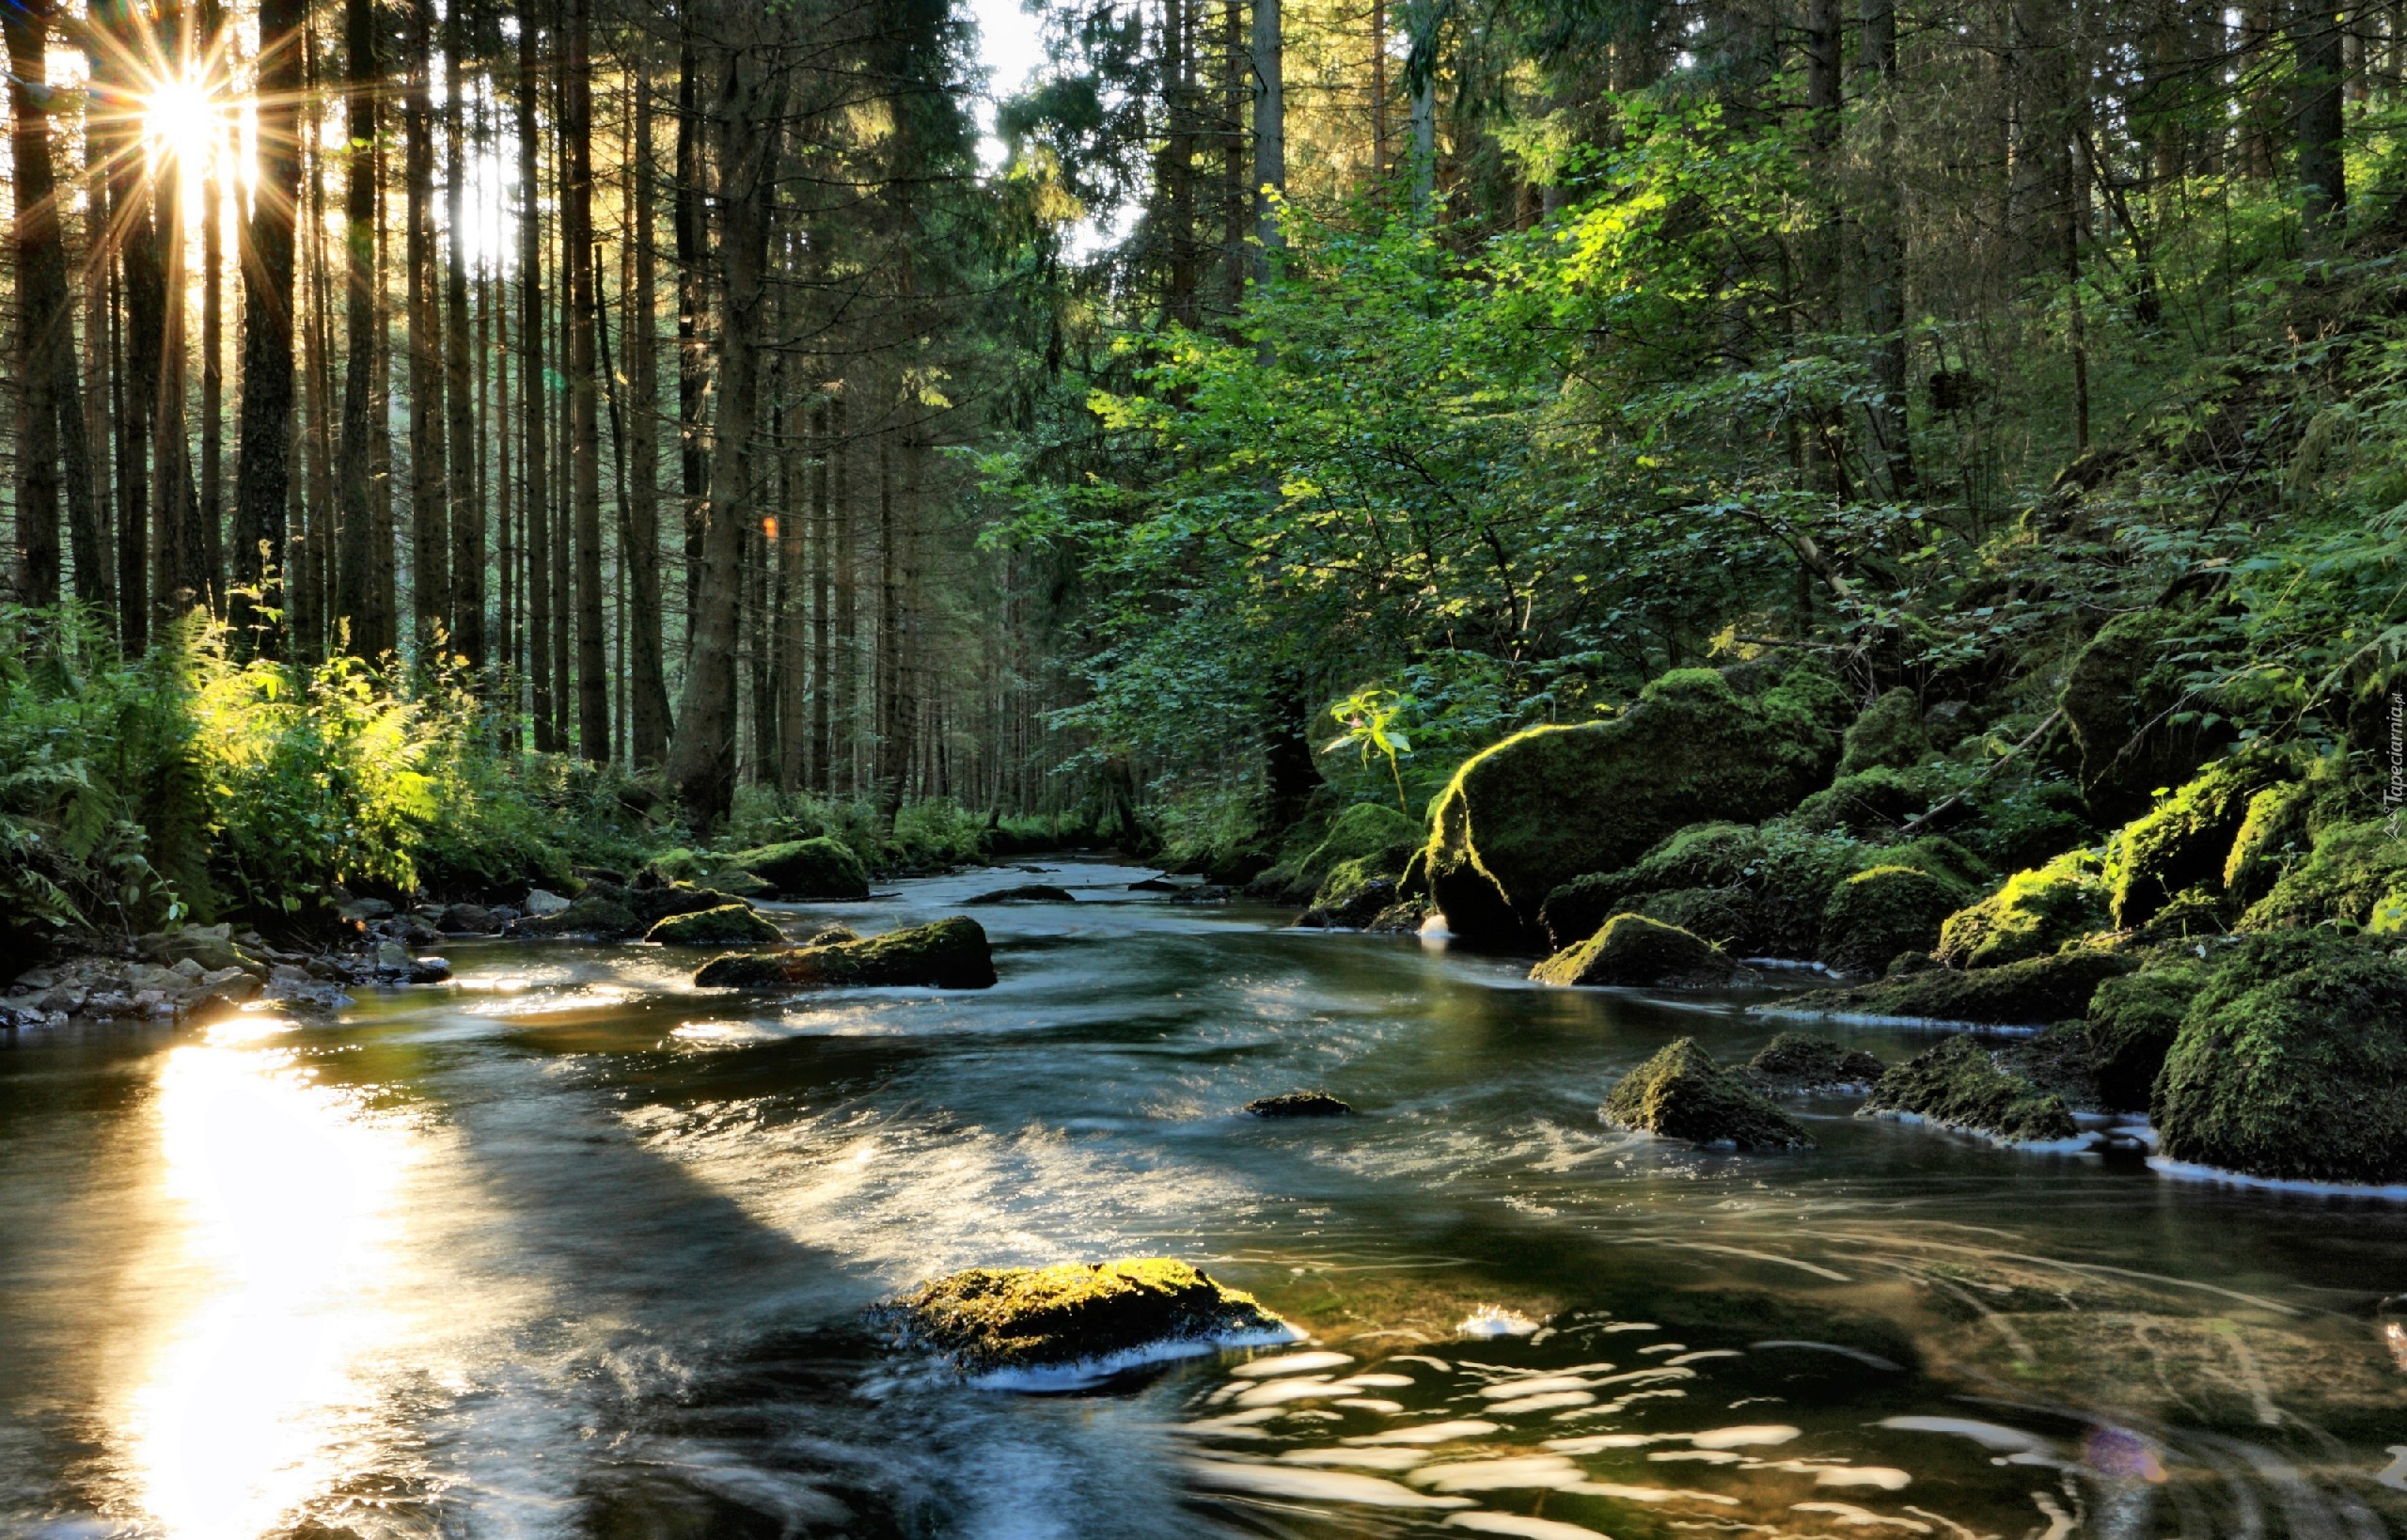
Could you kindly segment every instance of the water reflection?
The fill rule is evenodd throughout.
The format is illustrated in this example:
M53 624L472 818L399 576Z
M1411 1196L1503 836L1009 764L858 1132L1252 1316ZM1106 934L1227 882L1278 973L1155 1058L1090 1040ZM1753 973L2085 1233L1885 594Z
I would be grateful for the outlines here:
M204 1042L173 1048L159 1061L156 1116L164 1211L133 1271L160 1307L137 1352L138 1372L118 1418L133 1500L160 1531L180 1540L240 1540L261 1532L339 1478L342 1451L358 1438L376 1394L379 1358L403 1335L385 1285L404 1218L399 1199L420 1150L399 1118L370 1114L357 1096L325 1087L275 1039L291 1024L253 1016L212 1029Z

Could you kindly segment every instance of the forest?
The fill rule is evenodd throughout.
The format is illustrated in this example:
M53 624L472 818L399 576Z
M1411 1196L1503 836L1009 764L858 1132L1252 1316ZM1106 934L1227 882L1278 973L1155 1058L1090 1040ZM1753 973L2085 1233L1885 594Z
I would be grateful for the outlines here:
M2399 177L2407 15L2064 0L1949 7L1570 0L1174 0L1029 10L1046 61L1018 90L985 85L976 17L938 2L598 4L31 1L9 8L8 590L0 671L0 885L19 940L139 932L177 918L302 919L341 893L452 896L688 845L831 834L896 871L1052 842L1111 843L1240 883L1311 845L1345 808L1388 804L1417 825L1464 760L1528 727L1611 721L1665 671L1818 657L1862 703L1908 689L1934 734L1892 826L1986 798L1983 855L2006 869L2098 840L2228 747L2372 754L2362 718L2400 652ZM2058 697L2098 638L2178 615L2147 638L2117 746Z

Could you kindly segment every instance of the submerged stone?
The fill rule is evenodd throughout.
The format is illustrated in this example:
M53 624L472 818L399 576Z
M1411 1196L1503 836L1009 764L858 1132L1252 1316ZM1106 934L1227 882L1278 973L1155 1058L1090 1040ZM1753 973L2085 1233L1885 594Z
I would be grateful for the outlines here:
M836 940L781 950L720 957L704 966L694 977L698 986L763 989L806 986L985 988L997 982L988 942L982 926L964 916L862 939Z
M2107 980L2132 971L2138 965L2128 956L2094 951L2076 951L1990 968L1969 970L1939 966L1893 975L1869 983L1805 993L1757 1010L1765 1014L1850 1016L2002 1026L2037 1026L2084 1014L2098 987Z
M1257 1117L1276 1119L1294 1118L1317 1118L1353 1116L1356 1109L1350 1105L1324 1091L1297 1091L1256 1099L1246 1104L1243 1110Z
M1811 1149L1815 1142L1795 1121L1738 1077L1723 1068L1691 1038L1684 1037L1666 1046L1622 1078L1613 1089L1599 1109L1601 1117L1617 1126L1704 1145L1727 1145L1742 1150Z
M1527 730L1475 756L1461 767L1437 801L1426 864L1432 897L1455 933L1480 943L1522 944L1534 938L1541 905L1555 889L1581 873L1618 872L1673 832L1705 818L1753 820L1786 809L1823 782L1836 758L1849 699L1846 688L1818 668L1808 665L1745 692L1714 669L1676 669L1649 684L1630 711L1610 721Z
M775 924L745 904L733 903L687 913L669 916L657 921L645 935L645 941L665 945L701 946L729 946L780 942L784 936Z
M2374 944L2322 933L2303 932L2250 936L2224 961L2189 1006L2155 1089L2152 1110L2162 1154L2170 1159L2273 1179L2359 1184L2407 1183L2407 966Z
M1848 1049L1829 1040L1794 1032L1782 1032L1754 1055L1746 1067L1751 1076L1762 1084L1785 1092L1866 1091L1882 1077L1886 1067L1876 1056L1863 1050Z
M2042 1089L2006 1062L2005 1053L1987 1048L1971 1036L1957 1036L1887 1070L1857 1115L1910 1114L1946 1127L2017 1143L2048 1142L2074 1138L2078 1128L2061 1094Z
M779 899L793 901L822 901L861 899L869 896L868 873L859 857L848 847L831 838L821 837L752 848L729 856L719 864L764 883Z
M990 890L963 901L968 905L988 905L1019 903L1075 903L1075 897L1070 891L1058 886L1042 884L1025 884Z
M1556 953L1533 967L1530 977L1541 982L1558 985L1613 985L1649 987L1708 987L1738 982L1748 973L1717 947L1688 931L1635 913L1615 915L1584 942Z
M1164 1257L1095 1264L1066 1264L1044 1268L972 1269L934 1280L880 1307L879 1312L910 1341L937 1349L969 1373L1063 1368L1101 1360L1132 1360L1154 1353L1289 1341L1299 1334L1246 1293L1229 1288L1187 1263Z

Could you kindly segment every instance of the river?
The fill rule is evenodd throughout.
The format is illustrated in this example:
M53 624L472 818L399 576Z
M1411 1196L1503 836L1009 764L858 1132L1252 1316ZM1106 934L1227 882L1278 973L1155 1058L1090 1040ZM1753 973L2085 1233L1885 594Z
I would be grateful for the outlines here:
M249 1014L210 1028L96 1027L26 1035L0 1054L0 1532L31 1536L956 1537L1880 1536L2407 1535L2407 1336L2374 1302L2407 1287L2407 1206L2226 1187L2160 1176L2134 1148L2033 1155L1808 1102L1817 1153L1744 1156L1661 1145L1608 1129L1595 1108L1616 1075L1681 1033L1740 1060L1784 1026L1727 998L1532 989L1516 965L1411 937L1301 933L1271 910L1180 904L1126 888L1141 869L1048 860L1078 903L983 908L1002 982L987 992L871 991L777 999L701 996L656 948L460 943L453 985L362 997L333 1025ZM1188 1257L1310 1329L1312 1344L1188 1360L1067 1395L980 1389L864 1327L866 1305L951 1268L1136 1255ZM808 913L876 930L944 913L1015 874L972 872ZM1263 1122L1238 1112L1250 1097L1324 1085L1361 1109L1352 1120ZM1894 1060L1929 1040L1851 1029L1845 1040Z

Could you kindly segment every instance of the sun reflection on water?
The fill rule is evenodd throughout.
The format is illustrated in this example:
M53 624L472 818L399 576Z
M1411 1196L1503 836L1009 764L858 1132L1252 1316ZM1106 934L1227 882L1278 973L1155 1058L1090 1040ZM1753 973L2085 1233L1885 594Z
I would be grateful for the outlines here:
M135 1499L162 1531L181 1540L256 1536L323 1490L339 1474L333 1462L370 1415L374 1376L362 1366L399 1333L400 1323L376 1303L401 1225L399 1196L420 1150L405 1124L369 1113L355 1098L325 1087L270 1039L290 1024L251 1016L212 1029L205 1042L175 1048L163 1061L157 1105L169 1225L149 1280L181 1303L148 1348L124 1420Z

